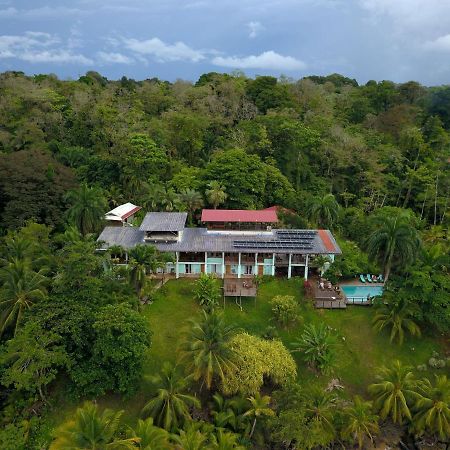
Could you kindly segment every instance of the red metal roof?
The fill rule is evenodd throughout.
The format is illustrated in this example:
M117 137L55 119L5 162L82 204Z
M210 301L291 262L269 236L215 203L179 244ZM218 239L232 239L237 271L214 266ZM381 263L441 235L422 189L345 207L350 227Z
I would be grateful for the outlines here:
M279 221L275 210L235 210L203 209L201 219L202 222L241 222L246 223L250 222L259 223L275 223Z
M130 211L126 213L121 216L122 220L124 220L136 213L138 211L142 209L141 207L137 206Z
M318 230L318 233L327 251L334 251L337 249L336 248L333 242L330 237L328 230Z

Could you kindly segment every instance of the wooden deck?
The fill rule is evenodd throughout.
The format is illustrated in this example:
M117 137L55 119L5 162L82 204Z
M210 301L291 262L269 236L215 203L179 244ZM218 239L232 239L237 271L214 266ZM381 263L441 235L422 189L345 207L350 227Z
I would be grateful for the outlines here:
M317 299L314 302L314 304L315 308L322 309L346 309L347 305L345 299L340 298L340 299L331 300Z
M256 297L257 293L257 288L255 284L251 280L232 278L224 278L224 296L229 297Z
M318 287L316 281L313 284L313 292L314 304L316 308L327 309L345 309L347 306L345 296L340 292L335 291L334 289L330 290L326 289L321 289Z

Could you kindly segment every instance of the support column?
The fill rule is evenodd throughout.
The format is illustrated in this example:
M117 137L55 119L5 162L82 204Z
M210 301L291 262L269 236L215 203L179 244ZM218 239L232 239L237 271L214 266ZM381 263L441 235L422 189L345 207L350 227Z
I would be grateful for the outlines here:
M176 252L176 258L175 269L176 279L180 278L179 277L179 252Z
M207 262L207 252L205 252L205 268L204 273L206 274L208 273Z
M225 252L222 252L222 278L226 277L225 276Z
M128 252L125 252L125 262L128 263Z
M255 253L255 269L256 273L253 275L259 275L258 266L258 253Z
M288 279L292 278L291 277L292 271L291 261L292 263L292 255L293 254L289 253L288 270Z
M308 269L309 255L306 255L305 260L305 268L304 279L307 280L308 278Z
M272 276L275 276L275 253L273 253L272 264Z
M239 251L238 256L238 278L241 278L241 254Z

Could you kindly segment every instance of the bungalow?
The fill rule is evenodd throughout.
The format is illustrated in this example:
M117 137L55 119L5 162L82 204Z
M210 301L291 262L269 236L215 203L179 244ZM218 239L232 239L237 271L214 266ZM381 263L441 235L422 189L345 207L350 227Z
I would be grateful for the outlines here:
M173 252L175 262L167 265L165 272L174 274L176 278L183 276L197 276L201 273L214 273L221 277L234 277L238 278L256 275L268 275L303 276L308 280L308 270L315 256L324 255L333 260L335 255L342 253L333 236L329 230L275 229L278 222L275 211L270 209L257 211L243 210L203 210L201 220L205 227L199 228L186 227L187 212L151 212L147 213L140 227L119 227L107 226L99 236L100 248L105 250L109 247L120 245L126 250L140 244L152 244L162 252Z

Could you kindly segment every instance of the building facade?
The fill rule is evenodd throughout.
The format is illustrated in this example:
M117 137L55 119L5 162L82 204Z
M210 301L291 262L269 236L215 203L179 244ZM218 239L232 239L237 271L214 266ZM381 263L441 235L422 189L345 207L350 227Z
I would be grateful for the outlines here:
M220 277L234 277L239 278L257 275L303 276L306 280L315 257L319 255L327 256L332 261L341 251L333 236L329 230L298 230L277 228L278 219L274 210L269 215L268 210L256 211L224 210L203 210L202 223L206 226L201 228L186 227L187 213L152 212L147 213L140 227L105 227L98 239L101 249L119 245L126 251L139 244L152 244L162 252L171 252L174 256L174 263L169 263L163 272L173 274L177 278L185 276L198 276L202 273L213 273Z

